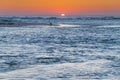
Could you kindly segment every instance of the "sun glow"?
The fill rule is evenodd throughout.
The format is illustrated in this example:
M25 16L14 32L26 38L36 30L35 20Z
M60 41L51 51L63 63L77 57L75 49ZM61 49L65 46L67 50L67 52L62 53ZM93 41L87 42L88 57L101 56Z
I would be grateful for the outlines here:
M61 14L62 17L66 16L64 15L66 14Z
M100 1L96 0L0 0L0 15L45 15L49 16L48 15L54 16L55 15L60 16L79 15L105 15L109 14L110 15L114 15L116 14L120 15L120 8L119 10L120 4L120 0L98 0Z

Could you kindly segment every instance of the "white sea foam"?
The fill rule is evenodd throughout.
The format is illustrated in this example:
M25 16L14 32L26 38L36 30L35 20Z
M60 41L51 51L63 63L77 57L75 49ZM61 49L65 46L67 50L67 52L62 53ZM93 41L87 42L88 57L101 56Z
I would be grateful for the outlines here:
M120 25L105 25L101 26L96 26L99 28L103 27L104 28L115 28L120 27Z
M8 79L19 79L17 80L22 79L28 80L31 78L34 80L35 78L36 80L42 78L51 80L55 79L58 80L62 78L62 77L64 78L68 77L70 80L77 79L94 79L98 77L96 74L96 76L92 76L92 74L96 73L97 74L101 74L101 75L105 73L106 72L111 71L111 69L107 68L105 68L105 65L111 63L111 61L105 60L93 60L91 61L90 61L82 63L65 63L61 64L47 65L40 65L28 66L30 67L26 69L22 69L9 72L4 73L0 73L0 78L3 79L7 80ZM104 66L104 70L103 68Z

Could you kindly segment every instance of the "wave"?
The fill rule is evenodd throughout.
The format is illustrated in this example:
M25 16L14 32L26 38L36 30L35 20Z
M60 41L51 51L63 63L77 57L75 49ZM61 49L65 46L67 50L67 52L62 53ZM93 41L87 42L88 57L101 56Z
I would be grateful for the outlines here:
M53 16L47 17L33 16L30 17L26 16L21 17L19 16L15 16L17 17L14 16L12 17L0 17L0 22L7 22L5 21L9 22L7 21L12 22L14 21L15 22L21 21L19 22L28 22L26 21L33 22L37 22L41 21L44 22L42 21L49 22L50 21L55 22L60 20L60 21L64 20L62 21L68 21L81 20L120 20L120 17L110 16L75 16L63 17L65 18L61 17L51 17Z
M0 73L0 78L3 79L27 79L31 78L34 79L47 80L47 79L51 80L56 79L54 80L60 79L64 79L68 78L72 80L75 79L77 80L82 79L92 79L97 80L102 78L103 79L108 79L112 77L116 77L114 78L116 79L120 77L116 75L115 76L111 75L110 74L115 71L111 70L111 68L107 68L107 65L112 63L111 62L111 61L106 60L102 59L104 60L95 60L89 61L82 63L65 63L61 64L47 65L39 65L29 66L29 68L17 70L9 72L4 73ZM106 77L106 75L110 75L109 76L110 77Z
M102 26L98 26L96 27L103 28L119 28L120 26L120 25L104 25Z

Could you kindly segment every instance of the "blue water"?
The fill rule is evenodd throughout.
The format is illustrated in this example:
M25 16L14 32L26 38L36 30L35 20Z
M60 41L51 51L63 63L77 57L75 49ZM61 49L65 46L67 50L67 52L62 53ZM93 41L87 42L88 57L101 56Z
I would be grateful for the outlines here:
M75 19L56 19L55 21L51 20L55 23L60 24L60 26L52 26L36 25L9 27L0 27L0 80L119 80L120 78L120 19L106 18L108 19L94 18L96 19L83 18L78 19L74 18ZM45 19L25 19L13 18L16 20L31 22L46 22L49 20Z

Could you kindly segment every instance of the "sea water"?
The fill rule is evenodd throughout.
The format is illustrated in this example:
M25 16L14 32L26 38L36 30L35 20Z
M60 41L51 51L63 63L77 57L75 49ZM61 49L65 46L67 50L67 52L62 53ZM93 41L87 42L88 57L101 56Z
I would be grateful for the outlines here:
M59 26L39 25L35 25L8 27L0 27L0 80L120 80L120 18L98 17L86 17L79 17L74 18L64 18L52 19L51 22L58 24L60 24ZM49 21L47 18L40 18L29 17L25 18L13 17L8 17L7 19L12 20L16 20L25 22L45 22ZM1 19L6 19L6 18L2 17Z

